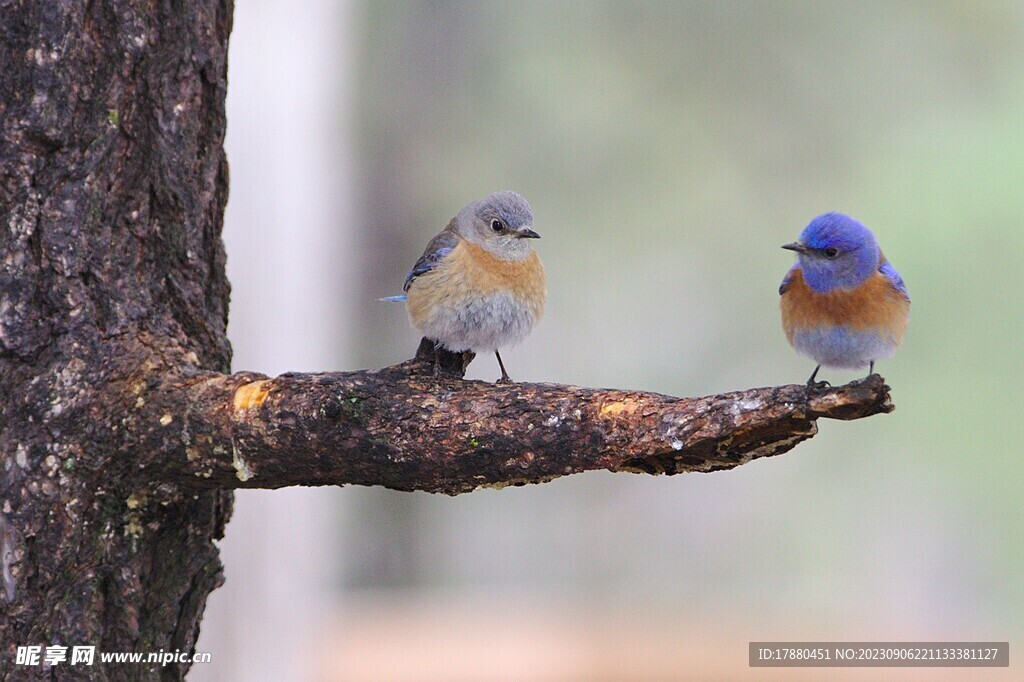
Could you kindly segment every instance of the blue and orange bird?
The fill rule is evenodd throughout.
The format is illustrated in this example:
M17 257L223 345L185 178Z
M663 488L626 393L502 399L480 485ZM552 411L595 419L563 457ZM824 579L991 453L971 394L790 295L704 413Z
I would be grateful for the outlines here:
M909 317L910 299L903 279L883 254L872 232L861 223L845 215L832 212L815 217L805 228L797 241L781 247L798 253L799 261L789 270L780 286L782 323L788 341L797 351L814 359L818 364L808 381L808 386L823 386L828 382L814 383L821 366L854 369L869 366L868 375L873 374L875 362L892 356L902 341Z
M454 352L468 351L495 353L501 371L500 383L512 383L497 349L519 343L527 336L543 314L546 295L546 275L539 257L530 243L541 236L533 230L532 210L525 198L512 191L502 191L470 203L451 220L445 229L432 239L405 279L404 294L381 300L405 301L411 324L425 336L444 348Z

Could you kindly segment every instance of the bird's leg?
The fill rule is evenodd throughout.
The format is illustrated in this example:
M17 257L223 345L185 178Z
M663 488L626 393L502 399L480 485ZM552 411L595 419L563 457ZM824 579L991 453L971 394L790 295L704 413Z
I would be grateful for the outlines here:
M499 365L501 369L502 375L496 382L498 384L512 384L513 382L507 373L502 361L502 360L498 351L494 351Z
M440 377L445 375L442 357L442 352L439 345L435 345L434 351L433 370L434 377Z
M816 376L822 365L818 364L810 377L807 382L807 387L814 389L822 389L826 387L830 386L829 381L816 381Z

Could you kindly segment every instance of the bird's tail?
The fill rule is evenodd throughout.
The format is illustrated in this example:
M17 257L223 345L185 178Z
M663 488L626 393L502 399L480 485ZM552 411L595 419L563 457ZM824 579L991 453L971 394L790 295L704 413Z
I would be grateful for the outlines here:
M405 294L401 295L391 296L380 298L377 300L384 302L402 302L406 301L406 295Z

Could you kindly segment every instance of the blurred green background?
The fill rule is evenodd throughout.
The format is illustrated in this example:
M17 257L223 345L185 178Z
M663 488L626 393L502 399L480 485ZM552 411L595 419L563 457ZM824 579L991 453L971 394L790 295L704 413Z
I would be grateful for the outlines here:
M546 484L449 498L369 489L320 490L327 513L314 515L331 541L325 584L330 588L321 655L309 676L326 679L781 679L746 667L749 640L1008 640L1017 647L1024 632L1024 428L1019 414L1024 250L1024 5L1019 2L594 2L362 2L316 16L337 34L346 67L343 85L320 81L327 136L308 143L332 158L344 192L323 264L341 284L316 296L314 307L345 312L322 321L338 351L330 366L295 367L285 350L280 370L379 367L409 358L418 340L402 309L375 300L396 292L427 241L466 203L498 189L516 189L531 201L549 280L547 316L526 342L502 355L514 379L649 390L687 396L805 380L814 364L790 350L780 329L776 289L793 256L779 249L819 212L846 211L869 226L909 286L913 312L904 348L877 368L892 387L895 413L850 423L821 422L819 435L790 453L723 473L665 478L589 473ZM237 368L270 371L263 360L247 367L247 317L268 314L244 303L231 311ZM240 162L259 166L242 151L231 156L233 183L227 235L230 264ZM912 677L905 671L829 671L828 678ZM493 358L480 357L469 376L492 381L499 374ZM307 108L285 102L293 126L308 126ZM963 679L963 674L918 670L921 679ZM245 297L245 273L235 271L235 298ZM826 371L823 377L840 384L857 373ZM278 32L286 50L308 38ZM978 679L1000 679L1012 671L985 671Z

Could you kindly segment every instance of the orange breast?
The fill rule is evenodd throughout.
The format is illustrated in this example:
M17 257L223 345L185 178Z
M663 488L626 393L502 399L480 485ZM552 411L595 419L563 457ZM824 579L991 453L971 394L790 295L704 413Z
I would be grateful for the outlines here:
M793 272L789 286L780 301L784 330L791 343L794 331L830 326L844 326L856 330L874 330L891 335L897 342L901 341L905 332L909 315L909 302L901 293L894 289L888 278L882 273L876 273L856 289L848 290L836 290L826 293L818 293L811 289L804 280L801 269L797 268Z
M478 245L461 239L442 264L413 280L407 295L407 303L410 315L415 325L420 326L419 320L427 319L438 305L455 305L469 297L485 297L498 293L511 293L529 309L535 321L543 314L546 292L546 275L539 257L535 251L522 261L509 261L498 258Z
M525 259L518 261L502 260L474 243L464 242L465 248L454 254L464 262L466 275L473 289L483 294L489 294L503 291L511 293L525 300L544 299L546 292L546 275L538 254L534 251Z

